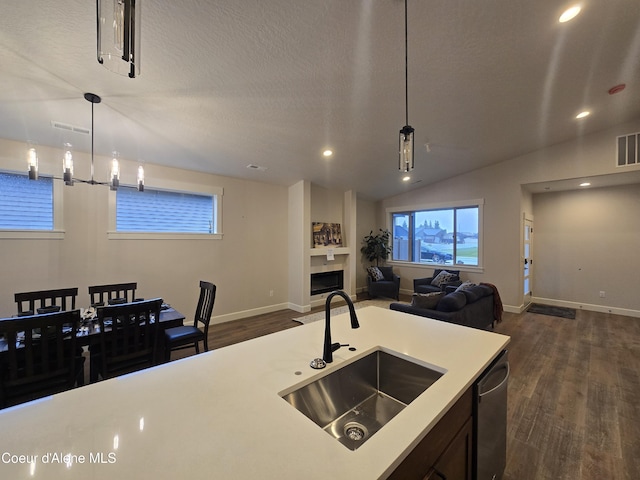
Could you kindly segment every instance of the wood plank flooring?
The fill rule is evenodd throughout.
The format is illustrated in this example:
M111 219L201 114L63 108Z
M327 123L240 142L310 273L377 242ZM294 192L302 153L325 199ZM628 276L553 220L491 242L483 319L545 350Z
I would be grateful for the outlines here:
M606 479L635 480L640 478L640 319L578 310L575 320L529 313L517 314L505 313L503 322L497 326L496 331L512 336L509 351L511 374L508 395L508 438L507 465L503 480L596 480ZM298 314L290 309L278 312L210 326L209 348L217 348L300 325L290 319Z
M503 480L589 479L640 479L640 323L640 319L578 310L576 320L526 313L518 315L505 314L505 320L496 328L497 332L510 335L512 339L509 349L511 375L508 393L508 445L507 466Z

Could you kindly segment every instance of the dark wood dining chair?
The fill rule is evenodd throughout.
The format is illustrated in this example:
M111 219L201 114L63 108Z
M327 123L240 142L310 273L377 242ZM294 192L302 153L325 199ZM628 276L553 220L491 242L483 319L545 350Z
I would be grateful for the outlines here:
M62 311L75 309L76 302L76 298L78 294L78 287L68 288L38 291L15 293L14 297L17 305L18 312L18 316L31 315L37 313L53 313L54 310Z
M171 351L187 348L195 347L196 354L200 353L199 346L199 342L203 341L204 351L208 351L208 330L216 294L216 285L205 281L200 281L200 293L195 315L194 324L165 329L165 362L170 360Z
M3 338L2 352L0 352L0 406L3 408L61 392L73 388L78 378L82 377L84 359L76 344L76 333L80 320L80 310L72 310L55 313L0 319L0 334Z
M162 299L154 299L145 301L101 307L97 309L99 330L99 344L90 347L91 356L91 381L97 381L99 376L105 379L114 377L146 368L155 365L157 361L159 322Z
M136 298L135 294L137 287L137 282L132 282L130 283L113 284L103 285L89 286L88 290L91 302L91 306L99 306L128 303L133 302Z

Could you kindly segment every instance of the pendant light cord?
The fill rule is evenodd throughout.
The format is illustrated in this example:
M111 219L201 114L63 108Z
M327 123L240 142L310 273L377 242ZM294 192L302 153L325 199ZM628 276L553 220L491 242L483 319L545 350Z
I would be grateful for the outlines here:
M406 121L405 125L409 125L408 118L408 21L407 4L407 0L405 0L405 101Z
M91 111L92 109L91 116L91 179L90 183L94 185L94 104L95 103L91 102Z

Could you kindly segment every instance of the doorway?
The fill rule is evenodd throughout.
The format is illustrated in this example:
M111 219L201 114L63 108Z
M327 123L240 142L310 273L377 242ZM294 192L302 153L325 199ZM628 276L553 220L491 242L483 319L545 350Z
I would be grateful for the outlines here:
M532 299L533 262L533 220L525 217L524 222L523 249L523 304L525 307L531 303Z

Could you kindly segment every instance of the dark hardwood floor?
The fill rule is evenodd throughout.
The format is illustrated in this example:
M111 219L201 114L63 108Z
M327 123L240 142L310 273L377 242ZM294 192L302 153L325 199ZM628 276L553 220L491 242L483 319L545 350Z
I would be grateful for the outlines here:
M505 321L496 328L497 332L510 335L512 339L509 349L511 372L508 407L508 457L504 480L551 479L640 479L640 334L640 319L579 310L575 320L528 313L505 315Z
M508 407L508 438L507 465L503 480L566 480L640 479L640 319L578 310L575 320L529 313L517 314L505 313L503 322L497 326L496 332L511 336L509 355L511 367ZM301 314L291 310L282 311L210 326L209 348L217 348L300 325L290 319Z

